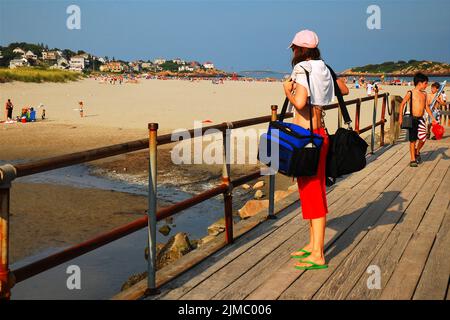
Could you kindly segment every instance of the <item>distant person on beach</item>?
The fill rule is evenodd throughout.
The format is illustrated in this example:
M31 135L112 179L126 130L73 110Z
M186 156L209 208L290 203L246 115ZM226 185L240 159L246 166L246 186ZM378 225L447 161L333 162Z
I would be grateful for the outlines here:
M14 108L13 104L10 99L8 99L5 105L6 117L6 121L10 121L12 119L12 115L13 109Z
M437 121L433 115L427 102L427 95L425 91L428 84L428 77L421 73L417 73L414 77L413 81L415 86L413 90L409 90L403 100L400 106L399 124L401 125L403 121L403 111L406 104L412 100L412 128L408 129L409 133L410 151L410 167L417 167L420 162L421 162L420 151L425 143L426 139L426 134L427 128L424 116L425 110L431 118L433 123ZM417 140L419 140L418 144L416 145ZM409 108L407 110L409 113Z
M319 40L317 34L309 30L302 30L295 35L290 47L294 53L292 61L293 71L290 78L283 83L285 94L294 110L294 116L293 123L306 128L310 128L309 114L312 107L313 120L313 131L324 138L320 153L320 157L317 175L313 177L299 177L297 181L301 202L303 219L309 220L310 230L310 238L309 243L297 252L292 253L291 257L302 259L295 265L296 269L306 270L327 268L324 255L324 242L326 223L326 215L328 211L326 195L325 172L326 159L329 146L328 136L325 129L323 114L323 106L330 104L335 96L333 79L329 70L322 59L318 46ZM339 79L338 84L342 94L348 94L349 90L343 81ZM306 71L310 74L310 82L308 86ZM308 96L311 104L308 104Z
M81 119L83 116L84 118L84 106L82 101L80 101L79 104L79 109Z
M372 82L368 81L366 85L367 93L368 96L372 96L373 94L373 86Z

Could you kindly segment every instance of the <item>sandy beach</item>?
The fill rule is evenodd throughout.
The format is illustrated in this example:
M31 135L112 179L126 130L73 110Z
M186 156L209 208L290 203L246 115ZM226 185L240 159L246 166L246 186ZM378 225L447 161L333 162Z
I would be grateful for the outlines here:
M195 121L206 121L206 125L261 116L270 114L270 105L277 104L281 107L283 96L281 83L228 81L221 85L213 84L209 81L192 82L179 80L142 80L137 84L110 85L101 83L93 78L80 81L62 84L49 83L39 84L14 82L0 85L0 102L11 98L15 106L14 115L18 114L23 106L36 106L41 103L45 105L47 120L31 123L0 124L0 160L3 162L44 158L147 137L147 122L159 122L160 134L181 128L192 128ZM45 183L20 182L15 184L12 190L12 261L17 260L45 248L64 246L85 240L94 235L135 219L144 213L147 197L133 194L92 189L79 189L73 186L57 186ZM159 155L159 173L163 182L175 182L184 177L193 185L211 180L219 181L221 165L197 165L177 166L171 163L169 153L171 146L163 146ZM140 176L145 180L147 163L146 151L119 156L95 162L91 164L104 170ZM363 103L360 126L364 127L371 124L373 102ZM383 86L380 93L388 92L392 95L404 95L411 87ZM326 117L327 126L332 133L337 126L337 111L329 111ZM259 167L254 164L233 166L233 175L239 175ZM367 96L364 89L351 89L345 100ZM81 118L76 108L81 99L84 103L86 117ZM280 188L293 183L287 179ZM354 118L354 105L348 109ZM263 129L266 125L256 126Z

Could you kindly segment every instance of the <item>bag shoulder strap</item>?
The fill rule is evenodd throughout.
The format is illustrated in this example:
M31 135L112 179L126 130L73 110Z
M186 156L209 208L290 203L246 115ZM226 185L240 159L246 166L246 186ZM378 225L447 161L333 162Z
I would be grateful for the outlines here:
M310 127L309 129L311 133L311 137L313 136L313 132L312 113L312 108L310 94L307 99L307 104L309 107L310 123ZM283 105L282 110L279 116L279 121L283 122L287 109L287 107L289 103L289 100L286 96L286 98ZM302 68L305 72L307 80L308 88L309 93L311 94L310 83L310 74L305 68L301 66Z
M412 110L413 98L413 94L412 90L407 91L410 93L410 99L409 103L410 111L410 115L412 115ZM406 113L406 109L405 107L405 111Z
M335 94L338 100L338 104L342 114L345 124L347 124L351 129L351 125L352 121L348 112L348 111L347 107L343 98L343 96L338 84L337 83L337 76L333 69L328 65L326 65L326 66L329 70L333 79Z

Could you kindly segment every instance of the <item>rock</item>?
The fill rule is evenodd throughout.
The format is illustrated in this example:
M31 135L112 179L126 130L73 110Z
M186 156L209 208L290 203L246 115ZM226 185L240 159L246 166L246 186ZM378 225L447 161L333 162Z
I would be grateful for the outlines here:
M157 257L158 255L161 250L165 245L166 244L158 243L156 246L156 253ZM148 246L147 248L146 246L144 254L145 260L148 260L149 252Z
M222 232L226 231L225 230L225 219L223 218L221 218L215 222L208 227L208 234L211 235L216 236Z
M280 190L279 191L275 191L274 197L274 201L276 202L286 197L291 194L291 192Z
M257 182L253 185L253 189L257 189L261 188L265 185L264 181L259 181Z
M121 290L122 291L124 291L129 288L136 284L142 280L144 280L147 276L148 275L147 271L142 273L141 273L130 276L126 282L122 285Z
M251 188L251 186L247 184L243 184L242 187L244 190L247 190Z
M199 240L193 239L195 240L190 240L190 243L193 248L194 249L195 249L199 246L200 242L200 240Z
M241 219L245 219L249 217L251 217L255 215L260 211L269 207L269 200L249 200L238 212Z
M254 199L258 199L256 200L263 198L265 196L263 192L261 191L263 190L257 190L254 195Z
M161 250L157 256L157 269L163 268L165 266L172 263L188 253L193 250L193 248L186 233L178 233L174 236L173 236Z
M166 236L170 233L171 229L167 224L165 225L163 225L160 229L159 227L159 232L165 236Z
M173 224L174 219L173 218L172 216L170 217L165 218L165 222L168 224Z
M207 235L209 236L206 236L199 241L198 247L200 247L216 239L216 237L212 235Z
M296 184L294 184L288 187L288 191L298 191L298 185Z

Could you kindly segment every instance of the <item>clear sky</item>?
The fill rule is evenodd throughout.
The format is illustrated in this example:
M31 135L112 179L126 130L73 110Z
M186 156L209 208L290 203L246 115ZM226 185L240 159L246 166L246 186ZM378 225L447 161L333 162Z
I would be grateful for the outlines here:
M281 71L289 71L291 51L286 49L296 32L305 28L316 31L320 39L320 47L324 59L339 71L350 67L395 60L424 59L450 63L450 0L389 0L382 1L346 0L324 1L226 0L144 1L80 0L65 1L33 0L0 0L0 44L4 45L14 42L44 43L51 47L79 49L101 56L107 56L125 60L142 59L147 60L159 57L174 58L178 57L203 62L210 59L220 68L229 71L256 70L267 69ZM81 30L69 30L66 26L67 15L66 8L71 4L77 4L81 10ZM365 11L373 3L381 8L381 30L369 30L366 24L369 14Z

